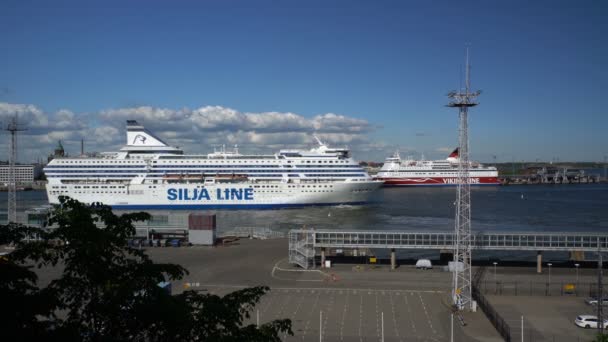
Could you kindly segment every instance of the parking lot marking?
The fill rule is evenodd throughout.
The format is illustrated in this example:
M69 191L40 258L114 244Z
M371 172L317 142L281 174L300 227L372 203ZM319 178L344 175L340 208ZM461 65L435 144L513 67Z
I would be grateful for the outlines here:
M277 303L278 309L275 314L276 319L281 319L283 315L283 311L288 307L291 300L292 296L288 295L284 295L285 299L284 302L279 302Z
M380 327L380 320L379 322L380 316L380 312L378 302L378 292L376 292L375 295L375 309L376 313L375 317L376 325L376 333L379 338L381 336Z
M410 289L406 290L388 289L381 289L359 288L344 288L310 287L271 287L272 290L323 290L336 291L342 290L357 291L365 291L374 292L378 291L395 292L403 292L410 293L410 295L414 295L416 293L443 293L446 291L440 290L416 290ZM240 289L245 288L251 287L251 285L220 284L205 284L201 283L199 287L207 288L211 287L230 288Z
M294 321L295 323L295 317L297 317L297 314L300 309L305 298L304 296L300 296L300 298L296 305L296 307L293 313L292 319L293 317ZM287 335L286 331L283 335L283 339L284 341L287 337Z
M344 331L344 326L346 314L348 310L349 304L349 293L347 290L346 294L345 303L342 315L340 330L340 340L343 341L344 341L344 335L343 337ZM340 295L342 292L343 291L340 291Z
M280 318L291 318L293 323L292 329L297 334L293 337L284 333L280 334L281 341L316 341L321 331L324 341L380 341L382 334L381 317L384 313L384 337L386 342L441 341L446 337L440 320L435 316L439 298L438 294L424 295L426 292L403 290L326 288L296 288L274 288L258 303L260 323ZM211 289L218 295L235 289L217 287ZM323 321L319 324L319 311L323 311ZM256 309L251 323L255 324ZM358 329L359 339L355 338ZM357 319L357 300L359 307Z
M325 336L325 331L327 327L328 318L333 310L335 297L334 299L334 296L332 291L329 301L327 301L326 309L324 311L322 326L320 327L322 332L321 336Z
M414 325L413 314L411 308L409 304L408 298L407 296L403 296L408 313L408 316L412 327L413 335L417 335L417 332L415 324Z
M268 297L266 298L270 298L266 301L265 305L266 304L262 309L260 313L260 316L263 317L266 313L269 308L272 304L275 298L275 296L270 292L268 292Z
M396 338L401 342L403 341L400 337L397 326L396 315L394 302L393 297L391 293L389 293L390 302L392 315L392 318L394 326L394 330Z
M358 330L360 342L363 342L362 330L363 320L363 295L360 295L359 315L359 332Z
M422 305L423 309L424 312L430 327L434 335L437 335L437 333L435 329L432 324L430 315L428 313L426 306L422 297L419 293L418 296Z
M305 340L306 333L310 325L310 323L314 316L313 315L318 302L320 296L320 292L317 292L317 295L314 301L310 311L308 315L309 318L306 321L306 323L302 332L302 340Z

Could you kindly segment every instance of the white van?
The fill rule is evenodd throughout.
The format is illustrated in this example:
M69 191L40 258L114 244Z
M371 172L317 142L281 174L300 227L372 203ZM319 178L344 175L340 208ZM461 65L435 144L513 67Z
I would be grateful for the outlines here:
M416 268L425 270L428 269L433 269L431 261L428 259L419 259L416 263Z

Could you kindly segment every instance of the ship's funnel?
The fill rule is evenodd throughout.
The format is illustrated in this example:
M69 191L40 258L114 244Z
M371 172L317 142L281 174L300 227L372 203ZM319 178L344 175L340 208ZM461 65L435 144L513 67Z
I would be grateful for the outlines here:
M141 146L160 147L164 147L168 146L166 143L149 131L145 129L142 125L138 124L136 120L127 120L127 146Z
M459 161L459 148L457 148L445 159L451 163L455 163Z

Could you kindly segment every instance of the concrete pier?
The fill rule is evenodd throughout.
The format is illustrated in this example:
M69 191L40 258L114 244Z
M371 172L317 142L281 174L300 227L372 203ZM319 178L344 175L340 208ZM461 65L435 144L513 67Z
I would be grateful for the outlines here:
M390 260L391 262L391 270L395 270L396 268L396 257L395 250L393 247L391 250Z
M537 273L542 273L542 251L538 251L537 254Z

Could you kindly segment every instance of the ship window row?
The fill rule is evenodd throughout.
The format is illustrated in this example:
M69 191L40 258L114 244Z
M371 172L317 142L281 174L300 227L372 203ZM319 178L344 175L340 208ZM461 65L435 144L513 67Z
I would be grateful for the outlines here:
M361 166L354 164L350 164L352 165L295 165L295 167L308 168L316 167L325 168L361 168Z
M176 161L174 162L185 162L178 159L201 159L205 160L214 161L220 159L232 160L247 159L256 160L257 163L261 159L264 163L264 158L271 162L277 159L283 159L282 156L268 155L253 156L249 155L239 156L231 155L210 157L205 155L184 155L180 156L172 155L168 155L164 156L159 156L159 160L163 159L164 160L171 159Z
M220 171L233 172L256 172L254 171L263 172L277 171L290 172L328 172L351 171L359 171L364 170L358 166L347 166L323 169L309 169L313 167L317 168L321 168L324 166L309 166L308 168L302 167L300 170L298 167L294 168L282 168L278 167L272 168L248 168L241 165L239 166L233 166L235 169L230 166L225 166L217 166L205 168L201 170L194 168L185 168L183 167L175 169L167 169L164 167L151 168L150 172L186 172L199 171L204 172L220 170ZM231 169L229 170L221 170L224 169Z
M102 168L118 168L137 169L141 169L145 168L145 165L138 165L71 165L59 166L51 165L47 166L44 168L45 170L50 169L55 169L76 168L93 168L97 169Z
M241 163L245 160L251 160L252 163L276 163L276 157L264 157L261 159L271 159L269 160L255 160L259 158L249 156L237 157L232 156L227 158L220 157L212 158L203 158L208 159L201 162L206 163L215 163L219 160L226 163ZM298 162L307 163L347 163L349 160L301 160ZM201 161L191 160L193 161L175 160L171 160L170 163L190 164L191 163L200 163ZM318 156L314 158L336 158L333 156ZM166 159L173 159L166 157L160 157L159 160L162 159L169 161ZM161 162L154 161L152 162L156 164ZM197 158L190 158L193 159L199 159ZM277 158L279 159L285 159L283 158Z
M321 160L317 161L313 160L311 161L309 160L305 162L308 163L315 163L313 162L322 163L345 163L348 161L336 160L338 161L330 160Z
M237 170L224 169L209 170L208 174L225 173L231 174L232 173L276 173L280 174L285 173L300 173L319 172L323 173L332 172L343 172L362 171L362 169L358 168L357 169L333 170L314 169L302 170L293 169L289 170L282 169L274 170L235 169ZM181 170L156 170L149 172L138 170L106 170L102 171L90 170L63 170L59 171L46 172L47 175L79 174L98 174L102 175L114 173L120 173L128 175L143 173L152 174L175 174ZM188 171L197 171L195 170L182 170L181 174L188 174ZM206 172L192 172L189 174L202 174Z
M263 174L275 176L282 176L286 174L291 177L296 177L301 174L308 176L346 176L367 177L367 175L363 173L347 173L346 171L338 173L329 173L332 171L326 170L308 170L305 172L288 171L278 172L271 172L260 170L256 170L244 171L238 174L248 174L252 176L259 176ZM219 174L226 175L235 174L229 170L218 170L218 172L203 174L207 176L211 176ZM174 176L179 174L171 173L173 174L168 174L157 172L151 172L145 176L163 176L170 175ZM191 173L190 176L200 175L202 174L195 174ZM309 173L311 172L321 172L319 173ZM353 171L360 171L358 170L350 170Z
M399 172L414 173L428 172L432 174L434 174L438 171L436 170L407 170L401 169L403 170L399 170ZM467 171L472 172L479 172L494 171L492 170L485 169L478 170L480 169L470 169ZM453 174L457 173L457 169L454 169L455 172L447 173L448 174ZM446 174L446 172L441 172L444 174Z
M202 162L213 163L223 159L227 163L240 163L244 160L251 160L256 163L270 163L278 159L273 156L267 157L256 157L248 156L238 157L233 156L226 158L221 157L215 158L202 157L207 160ZM64 165L67 164L136 164L142 165L142 160L89 160L83 159L81 160L57 160L56 163ZM310 163L347 163L347 160L307 160L301 162ZM193 161L175 160L171 162L183 164L199 162L201 161ZM160 156L159 159L176 159L176 156ZM333 156L318 156L315 158L336 158ZM185 156L185 158L192 159L202 159L189 156ZM260 159L270 159L268 160L258 160ZM153 163L157 163L157 161L153 161Z
M109 174L99 175L85 175L87 176L79 175L72 175L50 174L46 174L47 178L71 178L90 179L111 178L115 178L132 179L134 175L113 175Z
M217 164L215 165L190 165L186 166L178 165L156 165L152 168L154 169L163 168L194 168L198 167L201 168L215 168L219 167L230 168L237 168L246 166L244 165L225 165ZM275 165L253 165L250 167L263 168L280 168L280 165L273 164Z
M362 174L305 174L306 176L311 177L365 177L368 175Z
M75 186L72 188L79 189L90 189L88 188L95 189L101 188L105 189L107 188L110 189L122 189L126 187L124 186L113 186L109 185L107 186ZM55 189L67 189L67 186L53 186L50 188Z
M89 168L96 169L119 169L140 170L144 170L146 169L145 165L73 165L67 165L63 166L48 166L43 169L46 170L60 170L76 168L80 168L85 169ZM238 168L247 167L244 165L190 165L186 166L178 165L160 165L158 164L153 166L153 169L164 168L216 168L220 167L227 168ZM291 165L288 167L313 168L361 168L357 165ZM280 168L280 165L272 164L274 165L252 165L249 167L262 168Z
M243 165L242 163L238 165L224 165L220 164L202 165L197 164L189 165L173 165L157 164L153 166L153 169L162 168L215 168L219 167L230 168L240 168L244 167L261 168L279 168L282 166L277 164L267 165ZM320 168L360 168L360 166L356 164L344 165L299 165L283 165L289 167L294 167L309 168L313 167Z
M76 194L89 194L93 193L98 194L126 194L127 192L123 190L124 191L106 191L102 190L88 191L90 190L85 191L79 190L81 191L51 191L50 193L54 195L69 194L75 193Z
M159 169L148 172L151 174L160 174L164 173L171 174L199 174L203 173L207 174L224 173L262 173L260 172L269 173L297 173L320 172L363 172L363 169L356 167L358 168L340 169L278 169L272 170L240 169L230 170L232 169L223 169L203 170L196 172L199 170L165 170Z
M60 170L62 171L56 170L51 171L45 172L45 174L50 174L54 175L68 173L79 173L83 174L92 173L96 174L117 173L121 173L130 175L140 173L146 173L146 171L144 170L105 170L101 171L97 170Z
M115 164L142 164L142 160L132 160L134 161L126 160L88 160L82 159L84 160L57 160L56 164Z
M132 176L106 174L102 175L91 175L87 177L80 175L47 175L48 178L64 178L89 179L95 179L116 178L131 179ZM326 173L312 174L306 173L301 175L305 177L369 177L365 174L360 174L338 173ZM255 174L254 177L264 177L281 178L284 176L279 173L273 174ZM151 175L146 178L157 178L162 179L161 175L155 176ZM299 175L289 175L289 177L299 177Z

